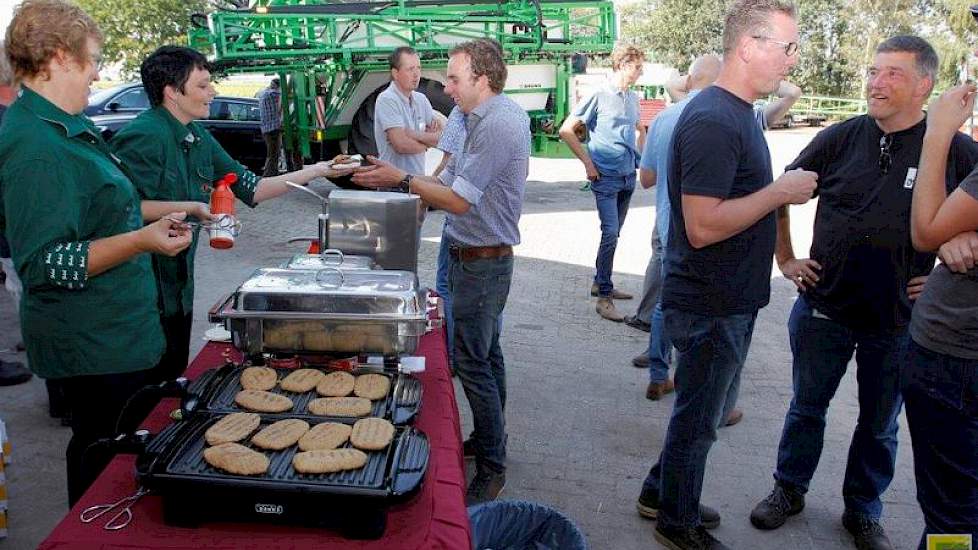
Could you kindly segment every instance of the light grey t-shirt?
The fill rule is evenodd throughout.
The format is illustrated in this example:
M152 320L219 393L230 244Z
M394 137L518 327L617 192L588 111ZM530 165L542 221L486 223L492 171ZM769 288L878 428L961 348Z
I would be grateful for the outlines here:
M418 175L425 175L425 153L409 154L400 154L394 150L387 137L386 130L393 128L403 128L423 132L434 116L432 107L428 99L423 94L412 90L410 99L401 92L393 80L387 89L380 93L376 99L374 115L374 132L379 159L390 163L411 174Z
M939 264L930 274L922 294L913 307L910 332L915 342L935 352L966 359L978 359L978 268L973 268L965 274L951 272L944 264ZM978 201L978 168L961 181L960 188Z

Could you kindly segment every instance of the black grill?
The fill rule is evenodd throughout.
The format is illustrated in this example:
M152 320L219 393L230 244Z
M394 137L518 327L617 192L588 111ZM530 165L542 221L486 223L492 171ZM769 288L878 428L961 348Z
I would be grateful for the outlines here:
M368 452L368 463L361 469L330 474L310 475L296 473L291 464L298 447L294 446L281 451L262 451L270 460L269 472L260 476L244 476L225 473L210 466L203 460L204 431L225 415L200 412L186 420L167 427L149 443L137 462L137 473L142 484L163 498L164 518L167 523L190 526L209 521L270 521L310 526L339 527L349 536L356 538L373 538L381 536L386 520L386 507L411 497L420 487L428 465L429 445L424 434L411 427L399 427L390 446L384 451ZM262 427L279 419L277 415L263 415Z
M188 406L184 408L219 412L239 412L245 410L237 405L234 400L236 394L242 389L239 382L244 366L228 365L215 371L207 371L190 386L189 392L197 401L196 406ZM422 396L421 382L412 376L405 374L384 372L368 369L357 369L352 374L376 373L388 376L391 380L391 390L385 398L373 402L373 409L370 416L388 419L396 425L411 423L420 408ZM310 401L319 397L315 390L301 394L285 391L276 386L271 392L283 395L291 399L294 405L293 410L278 414L264 414L271 418L300 418L311 421L329 420L350 423L351 417L327 417L315 415L308 412L307 407ZM279 380L293 370L285 368L273 369L279 372Z

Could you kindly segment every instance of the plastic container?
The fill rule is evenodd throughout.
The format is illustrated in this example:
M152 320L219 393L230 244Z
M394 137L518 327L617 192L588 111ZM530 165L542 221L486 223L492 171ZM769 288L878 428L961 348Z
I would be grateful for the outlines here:
M476 550L588 550L588 545L586 539L574 522L556 510L545 505L524 501L498 500L470 507L468 511L472 530L472 547Z
M235 198L230 188L237 180L237 174L229 173L215 183L215 187L211 194L210 207L211 214L220 217L217 221L213 223L214 227L209 229L210 247L218 249L228 249L233 247L235 237L233 230L233 226L235 210L234 203Z

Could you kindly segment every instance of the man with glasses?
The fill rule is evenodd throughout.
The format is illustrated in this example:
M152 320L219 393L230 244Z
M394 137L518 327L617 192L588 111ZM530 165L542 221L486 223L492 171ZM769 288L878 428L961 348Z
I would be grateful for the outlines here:
M817 173L819 202L815 218L811 252L809 259L796 259L791 244L787 207L778 210L777 262L783 274L797 286L799 294L787 323L793 359L793 397L786 418L778 452L774 491L754 508L750 520L759 529L775 529L803 509L805 495L821 455L827 409L854 354L856 358L859 414L851 443L842 491L846 508L841 520L859 549L892 549L879 520L882 509L880 497L893 478L897 444L897 419L901 406L899 379L912 303L921 292L936 255L915 252L911 244L909 214L926 123L922 109L934 86L939 57L926 41L914 36L897 36L880 43L867 76L868 113L821 131L787 169L803 168ZM949 192L978 161L978 148L972 140L959 133L952 144L946 171Z
M723 67L714 85L703 90L689 102L675 126L669 159L668 186L671 217L662 298L666 335L679 352L675 376L675 403L659 460L649 471L638 502L643 516L656 519L655 539L672 550L697 549L722 550L728 548L705 531L720 524L719 514L699 504L708 455L717 434L728 392L742 369L758 310L769 302L771 259L774 253L776 233L775 209L785 204L807 202L816 186L816 174L794 169L773 181L769 148L754 115L753 102L774 92L798 60L772 42L752 38L761 31L774 40L797 42L798 32L794 5L778 0L740 0L732 5L725 19L723 35Z

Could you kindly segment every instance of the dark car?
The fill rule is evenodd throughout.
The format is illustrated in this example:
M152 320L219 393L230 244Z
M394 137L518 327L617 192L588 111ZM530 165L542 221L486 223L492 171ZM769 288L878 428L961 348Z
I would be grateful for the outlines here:
M211 102L209 117L199 121L223 147L232 158L240 162L254 172L261 173L265 162L266 148L261 132L258 100L253 98L218 96ZM141 112L149 108L149 101L141 84L128 84L93 93L89 99L89 106L84 110L107 140Z

